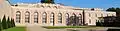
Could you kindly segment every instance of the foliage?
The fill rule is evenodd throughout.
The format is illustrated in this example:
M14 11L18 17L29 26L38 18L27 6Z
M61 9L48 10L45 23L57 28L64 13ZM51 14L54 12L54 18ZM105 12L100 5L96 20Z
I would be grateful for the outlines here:
M14 19L11 19L12 28L13 27L15 27L15 24Z
M8 28L11 28L11 23L9 17L8 18L7 22Z
M7 29L8 28L7 25L5 14L2 21L2 25L3 29Z
M78 18L75 14L75 16L72 16L70 17L67 25L72 26L80 26L81 25L81 21L79 21L79 16Z
M54 0L41 0L41 3L50 3L54 4Z
M12 28L3 30L4 31L26 31L25 28L26 27L16 27Z
M0 31L2 30L2 26L1 19L0 20Z

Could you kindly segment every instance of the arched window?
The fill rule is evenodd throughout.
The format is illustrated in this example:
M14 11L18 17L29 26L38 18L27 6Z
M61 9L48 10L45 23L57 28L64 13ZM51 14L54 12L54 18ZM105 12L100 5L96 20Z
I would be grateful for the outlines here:
M68 24L69 20L69 14L68 13L65 15L66 19L66 24Z
M58 15L58 23L62 23L62 14L60 12Z
M47 23L47 13L45 11L42 15L42 23Z
M34 15L34 23L38 23L38 12L35 12Z
M79 19L79 22L82 23L83 22L82 19L82 15L80 14L78 15Z
M73 13L72 17L73 16L74 19L76 16L77 15Z
M54 23L54 13L51 13L50 16L50 23Z
M16 13L16 22L19 23L20 23L21 17L21 13L22 12L18 11Z
M29 23L30 21L30 13L27 11L25 14L25 23Z

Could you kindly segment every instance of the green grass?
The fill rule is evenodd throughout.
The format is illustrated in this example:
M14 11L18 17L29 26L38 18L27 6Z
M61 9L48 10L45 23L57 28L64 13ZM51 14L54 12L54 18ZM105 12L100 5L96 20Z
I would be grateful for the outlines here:
M43 26L44 28L51 29L58 29L69 28L88 28L90 26Z
M15 28L11 28L3 30L4 31L26 31L25 28L26 27L13 27Z

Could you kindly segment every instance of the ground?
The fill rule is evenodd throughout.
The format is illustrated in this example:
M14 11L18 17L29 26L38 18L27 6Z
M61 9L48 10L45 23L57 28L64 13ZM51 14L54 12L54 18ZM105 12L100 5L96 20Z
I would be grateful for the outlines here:
M12 28L11 28L3 30L4 31L26 31L26 28L24 27L14 27Z
M32 24L34 25L27 25L24 27L18 27L10 28L2 31L74 31L72 30L85 31L96 30L100 30L104 31L108 29L105 27L92 27L80 26L48 26L48 28L52 28L50 27L55 28L59 28L61 29L48 29L42 26L36 25ZM63 28L61 28L61 27L62 27ZM77 28L76 29L76 27L77 27ZM78 29L78 27L79 27L79 28ZM112 28L112 27L111 26L111 28Z

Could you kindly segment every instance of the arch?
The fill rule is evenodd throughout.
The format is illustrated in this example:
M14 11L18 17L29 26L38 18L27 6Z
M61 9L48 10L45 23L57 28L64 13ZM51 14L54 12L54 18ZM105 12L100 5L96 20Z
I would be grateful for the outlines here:
M25 13L25 23L30 23L30 13L31 12L27 11Z
M50 15L50 23L54 23L54 14L53 11Z
M38 12L34 12L34 23L38 23Z
M42 15L42 23L47 23L47 13L45 11Z
M83 24L82 18L82 15L80 13L78 16L79 20L78 24L79 22L79 25L81 25Z
M16 13L16 23L20 23L21 19L21 13L22 12L18 11Z
M67 12L65 16L66 20L66 25L69 25L69 14Z
M53 11L50 15L50 21L51 25L55 26L54 25L54 14Z
M62 14L60 12L58 15L58 23L62 23Z

